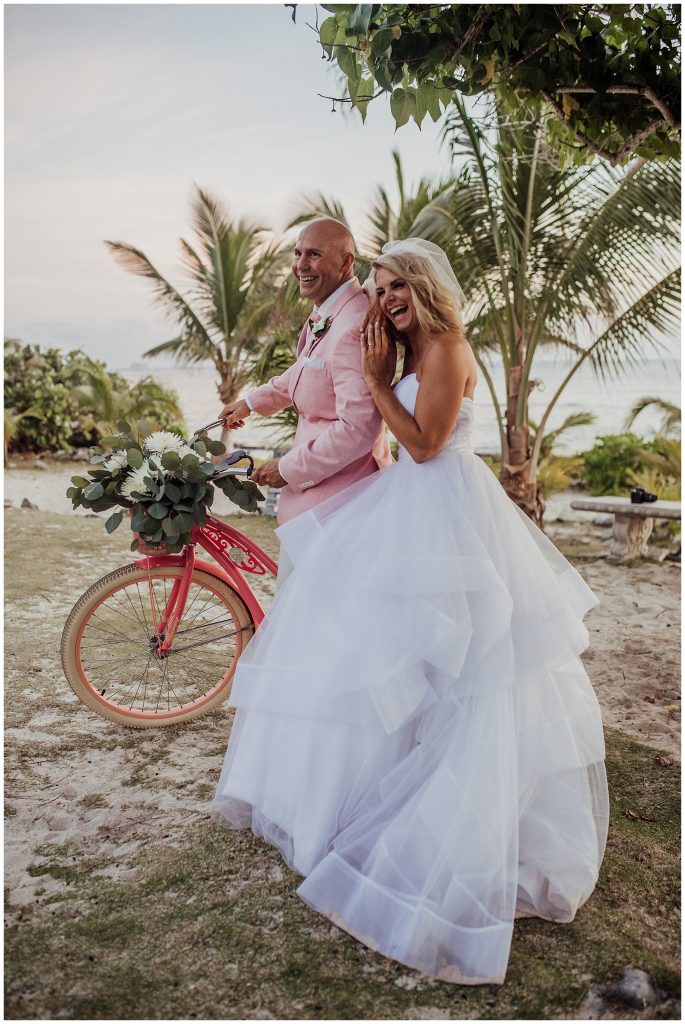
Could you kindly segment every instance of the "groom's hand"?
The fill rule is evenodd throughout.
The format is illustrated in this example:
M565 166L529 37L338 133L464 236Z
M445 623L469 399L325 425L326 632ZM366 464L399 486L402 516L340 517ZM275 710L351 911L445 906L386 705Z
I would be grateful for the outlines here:
M218 418L226 421L226 427L233 429L242 427L246 418L250 416L251 412L250 408L244 400L239 400L225 406L221 411Z
M274 459L263 464L254 471L251 476L251 480L260 485L264 485L276 488L281 488L286 486L287 482L280 474L279 469L278 460Z

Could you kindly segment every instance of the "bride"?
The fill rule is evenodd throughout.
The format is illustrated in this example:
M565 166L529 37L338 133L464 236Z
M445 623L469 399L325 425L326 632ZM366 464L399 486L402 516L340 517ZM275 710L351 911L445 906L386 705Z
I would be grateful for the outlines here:
M277 535L293 568L274 600L267 627L259 630L240 662L230 701L237 711L213 807L235 827L247 827L278 847L289 865L305 877L297 892L308 904L373 949L440 980L468 984L504 981L515 917L535 915L555 922L570 922L595 887L607 837L608 803L600 709L579 657L589 640L581 618L597 601L582 579L550 542L513 504L471 446L477 364L461 327L462 294L443 250L418 238L388 244L373 265L372 308L361 339L363 373L380 412L399 443L399 461L281 526ZM395 337L406 345L403 376L393 389L386 383Z

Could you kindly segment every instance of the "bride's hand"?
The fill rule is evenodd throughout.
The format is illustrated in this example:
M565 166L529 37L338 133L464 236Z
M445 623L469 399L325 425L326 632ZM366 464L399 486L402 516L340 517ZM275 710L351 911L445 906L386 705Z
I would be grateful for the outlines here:
M390 341L385 327L379 319L370 320L360 333L362 360L362 374L370 390L378 386L388 385L394 376L397 352L394 343Z

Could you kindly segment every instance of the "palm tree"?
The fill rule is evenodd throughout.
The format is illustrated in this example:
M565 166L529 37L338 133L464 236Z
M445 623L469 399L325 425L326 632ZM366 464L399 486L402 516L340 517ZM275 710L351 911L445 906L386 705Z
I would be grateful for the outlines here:
M283 252L275 241L267 241L267 229L245 220L233 221L219 200L197 186L192 201L193 228L196 238L195 247L183 238L180 243L182 267L189 286L187 295L183 294L162 275L142 251L124 242L105 242L111 252L126 269L149 280L156 300L176 324L178 332L175 337L154 347L144 354L150 357L167 354L181 362L191 363L211 361L217 369L219 399L223 404L235 401L248 380L250 359L257 349L260 332L268 320L274 300L272 286L283 261Z
M638 400L632 408L623 426L626 431L630 430L638 416L647 408L657 409L664 415L658 433L664 435L674 434L679 436L681 427L681 408L675 404L656 397L646 396Z
M546 426L558 400L581 366L587 362L602 377L638 360L645 349L677 322L679 295L679 168L676 162L636 162L623 172L602 164L566 169L547 147L541 124L515 125L499 120L496 132L485 133L468 115L460 100L446 129L466 161L453 184L423 209L409 231L443 245L468 298L466 313L468 332L496 411L502 451L501 481L511 497L529 515L540 522L543 509L537 473ZM528 418L528 397L534 386L534 358L543 346L556 346L571 357L570 367L543 414L534 438ZM501 360L507 399L502 410L491 373L493 353Z
M104 364L87 358L73 363L70 368L76 382L69 395L79 411L80 428L87 434L91 431L100 436L112 434L116 429L117 422L122 420L143 421L145 428L149 430L181 425L183 420L176 393L165 389L151 377L145 377L130 386L120 375L109 373Z

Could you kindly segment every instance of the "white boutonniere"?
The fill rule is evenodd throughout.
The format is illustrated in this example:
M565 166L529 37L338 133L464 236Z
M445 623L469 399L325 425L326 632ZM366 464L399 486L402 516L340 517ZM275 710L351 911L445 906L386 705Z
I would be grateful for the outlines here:
M329 328L332 322L332 317L326 317L315 321L311 318L307 321L312 334L316 339L320 339Z

